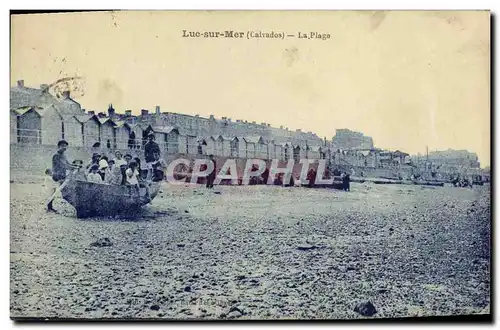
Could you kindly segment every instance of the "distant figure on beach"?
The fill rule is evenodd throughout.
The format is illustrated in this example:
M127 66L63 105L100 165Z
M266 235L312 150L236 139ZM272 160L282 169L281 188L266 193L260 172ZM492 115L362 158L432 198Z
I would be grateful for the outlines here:
M342 177L343 186L343 190L346 191L350 191L350 177L349 173L345 172Z
M275 176L274 182L273 183L274 185L283 186L283 174L281 173L277 173Z
M252 176L249 181L249 185L257 185L259 182L259 178L256 176ZM259 168L257 164L253 164L251 170L253 172L255 172L259 170Z
M51 172L53 181L58 185L61 185L66 179L68 171L74 167L67 159L65 153L69 144L64 140L60 140L57 145L58 149L56 153L52 156L52 168ZM47 210L51 212L57 212L53 207L53 202L55 195L47 202ZM57 187L53 187L51 190L51 196L57 191Z
M206 187L210 189L211 188L213 188L213 183L215 179L216 175L216 163L212 154L210 154L209 157L209 161L212 162L213 166L213 170L212 171L207 177Z
M267 183L269 176L269 168L266 167L266 168L263 173L261 177L262 177L261 183L263 184L267 184Z
M308 182L308 187L310 188L314 187L314 183L316 178L316 170L315 172L314 168L310 168L307 174L306 180L307 178Z

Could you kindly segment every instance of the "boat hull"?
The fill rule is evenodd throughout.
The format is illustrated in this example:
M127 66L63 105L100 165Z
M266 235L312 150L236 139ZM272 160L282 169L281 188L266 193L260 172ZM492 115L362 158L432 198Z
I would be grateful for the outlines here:
M96 183L78 180L71 180L61 189L62 197L76 209L77 217L82 218L97 216L106 216L129 212L138 209L152 201L157 194L159 189L159 183L153 183L149 186L150 198L147 197L145 188L136 189L136 187L121 185L115 185Z

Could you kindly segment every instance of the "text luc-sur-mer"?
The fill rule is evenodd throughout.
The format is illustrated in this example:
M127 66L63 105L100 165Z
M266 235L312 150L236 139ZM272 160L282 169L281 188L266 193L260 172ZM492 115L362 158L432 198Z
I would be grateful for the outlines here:
M306 40L326 40L330 39L330 34L318 32L302 32L288 33L280 31L255 31L251 30L245 31L236 31L232 30L218 31L198 31L182 30L181 36L184 38L217 38L240 39L275 39L296 38Z

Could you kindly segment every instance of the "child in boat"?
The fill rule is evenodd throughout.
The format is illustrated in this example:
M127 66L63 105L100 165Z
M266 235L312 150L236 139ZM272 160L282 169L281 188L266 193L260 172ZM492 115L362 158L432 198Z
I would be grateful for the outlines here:
M124 181L124 175L126 169L126 165L122 165L123 169L123 172L121 166L114 164L110 169L110 174L108 183L114 185L122 185Z
M125 173L126 173L126 183L127 185L131 185L139 187L139 182L138 177L139 173L137 169L137 164L135 161L131 161Z
M115 162L113 159L108 161L108 167L105 172L105 179L104 181L109 184L112 184L114 176L114 169L116 168L115 163Z
M102 156L99 161L99 174L100 174L103 181L106 181L106 175L109 171L108 159L106 156Z
M86 176L85 171L83 168L83 161L79 160L74 160L72 163L74 169L73 178L77 180L81 180L84 181L86 180Z
M159 153L154 153L154 158L155 160L152 165L153 172L153 176L152 181L154 182L158 182L163 180L164 178L164 173L166 168L166 164L164 160L161 158Z
M100 154L96 153L94 153L91 160L87 165L86 167L89 173L90 173L91 168L94 164L98 164L100 159Z
M142 180L145 176L143 174L144 170L141 167L141 162L140 158L136 157L132 160L135 161L137 165L137 170L139 174L138 179L140 184L143 180Z
M123 165L127 165L127 161L123 158L122 153L118 150L116 151L115 152L115 164L118 168Z
M87 181L90 182L97 183L101 183L103 182L101 177L99 173L98 174L99 168L100 167L96 164L95 164L91 166L90 171L90 172L87 176Z
M132 160L133 159L132 155L128 154L127 153L124 157L124 160L126 161L127 167L128 165Z

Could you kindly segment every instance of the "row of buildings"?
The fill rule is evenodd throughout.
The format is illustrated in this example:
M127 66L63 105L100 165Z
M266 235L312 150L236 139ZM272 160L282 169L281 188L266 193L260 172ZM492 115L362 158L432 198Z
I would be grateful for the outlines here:
M67 140L72 147L98 147L112 149L141 149L145 142L145 137L151 132L155 134L156 140L165 154L179 154L202 155L213 154L217 156L287 160L292 158L297 161L302 158L317 159L326 159L333 165L373 168L395 168L415 166L411 155L398 150L390 151L375 148L371 137L346 129L338 129L331 140L323 139L312 132L304 132L300 129L291 130L283 126L276 128L267 123L259 123L224 117L218 119L212 115L208 118L168 112L162 112L158 105L152 112L142 108L140 115L134 115L130 109L118 114L111 104L106 112L87 111L66 92L57 97L52 94L48 85L42 85L38 88L26 87L23 81L18 81L17 86L11 87L10 121L11 133L11 143L55 145L61 138Z

